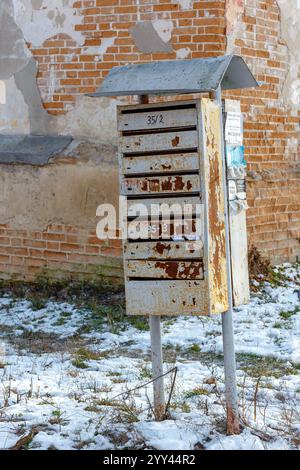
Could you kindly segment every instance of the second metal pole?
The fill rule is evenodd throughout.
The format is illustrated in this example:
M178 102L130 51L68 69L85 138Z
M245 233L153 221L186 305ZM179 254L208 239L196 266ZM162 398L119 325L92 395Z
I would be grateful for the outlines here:
M230 233L229 226L228 194L226 172L226 163L224 145L223 124L222 109L221 90L219 85L213 97L220 107L221 146L222 155L223 179L225 203L225 221L226 243L227 284L228 286L228 311L222 314L222 325L223 343L224 359L225 381L225 388L227 415L227 434L239 434L240 432L238 401L236 378L236 364L234 343L233 320L233 297L232 288L231 265Z

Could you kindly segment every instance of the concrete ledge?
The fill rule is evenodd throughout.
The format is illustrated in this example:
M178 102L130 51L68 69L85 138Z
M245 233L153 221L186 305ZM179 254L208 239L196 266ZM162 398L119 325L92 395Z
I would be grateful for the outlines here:
M0 135L0 163L11 164L19 163L23 164L40 165L47 164L50 158L64 151L72 141L72 136L67 136L53 135L49 136L43 135Z

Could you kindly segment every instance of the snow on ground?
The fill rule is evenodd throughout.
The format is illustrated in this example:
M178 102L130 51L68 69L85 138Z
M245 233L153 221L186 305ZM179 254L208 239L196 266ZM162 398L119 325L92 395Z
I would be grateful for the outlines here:
M108 449L120 448L191 449L287 449L300 447L300 267L287 264L278 268L278 274L285 279L276 286L262 283L248 305L235 309L234 322L238 369L237 373L241 416L243 429L239 436L226 436L225 422L221 324L219 315L210 318L198 317L167 318L163 320L163 340L166 371L177 366L177 376L171 402L169 419L160 423L154 422L150 403L152 399L152 384L130 391L152 380L149 350L149 333L142 324L134 326L126 322L100 321L93 311L63 302L53 301L38 306L29 301L5 296L0 299L0 449L7 449L19 444L24 437L24 446L30 449ZM170 393L173 374L169 373L165 380L166 396Z

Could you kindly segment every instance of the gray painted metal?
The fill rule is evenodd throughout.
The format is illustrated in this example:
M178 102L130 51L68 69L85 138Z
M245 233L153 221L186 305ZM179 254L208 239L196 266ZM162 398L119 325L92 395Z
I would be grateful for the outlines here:
M150 324L151 346L152 368L153 387L154 403L154 412L156 421L161 421L165 419L165 414L166 410L164 390L163 365L162 347L161 334L161 320L160 316L155 316L151 315L149 320Z
M228 191L226 173L226 162L224 145L223 124L223 116L221 111L220 115L221 127L221 143L223 167L223 175L222 175L224 187L225 209L225 221L226 243L226 264L227 272L228 294L228 311L222 314L222 330L223 346L224 360L225 382L225 390L227 414L227 433L230 435L240 433L240 429L236 375L236 364L234 338L233 321L233 303L232 280L231 255L230 241L229 222L228 197ZM213 95L215 100L222 111L221 91L220 86Z
M222 90L231 89L238 89L259 86L257 82L242 57L235 55L228 55L212 58L153 62L142 64L133 64L126 66L112 68L110 72L96 92L89 95L94 97L107 96L136 95L156 94L160 95L165 94L183 94L216 91L220 85Z
M25 164L42 165L47 163L52 156L60 154L72 141L72 137L55 135L50 136L24 135L0 135L0 163L16 163Z

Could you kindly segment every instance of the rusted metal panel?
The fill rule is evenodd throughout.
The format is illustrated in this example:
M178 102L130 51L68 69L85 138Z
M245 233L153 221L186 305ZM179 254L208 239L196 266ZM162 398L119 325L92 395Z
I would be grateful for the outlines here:
M203 279L203 265L202 261L198 261L192 260L193 261L163 260L128 260L125 264L125 272L128 277L148 278L169 279Z
M200 192L200 180L199 175L175 175L173 176L148 177L130 178L124 178L122 184L123 190L123 194L128 195L134 195L164 193L181 193Z
M150 108L148 112L130 113L121 114L118 124L118 130L125 131L130 131L154 129L189 127L196 126L197 119L196 108L186 109L162 110L163 108L156 111Z
M123 172L125 175L163 173L178 172L197 171L199 168L199 157L197 153L178 153L167 155L168 154L158 155L136 156L124 157L122 162Z
M217 104L208 99L201 99L201 106L202 112L203 134L204 176L205 182L207 222L207 251L210 298L210 305L211 313L219 313L228 310L228 296L227 283L226 260L225 222L224 209L224 191L222 179L222 163L221 140L220 117L220 109Z
M227 295L225 243L224 206L222 180L222 168L220 138L219 108L209 100L201 100L192 104L197 114L196 130L171 129L167 126L163 129L149 130L135 118L130 123L131 128L124 132L124 120L120 127L120 155L121 191L127 198L128 231L127 239L124 243L125 273L125 284L127 299L127 313L131 315L167 315L196 314L200 315L223 312L227 309ZM124 107L119 108L119 116L140 114L144 120L148 111L153 112L154 104L148 105ZM177 111L178 102L157 105L168 108L162 111ZM184 225L181 220L184 204L190 204L189 217L185 217ZM171 205L168 210L174 218L165 219L167 204ZM153 205L156 209L151 214L151 221L147 212ZM200 218L196 217L200 207ZM177 116L172 112L172 120ZM134 113L126 112L133 109ZM204 204L205 210L200 206Z
M128 240L136 240L139 238L153 240L171 240L169 239L182 240L187 239L191 241L195 240L201 236L203 225L200 219L188 219L186 217L184 221L177 219L169 221L153 220L149 221L144 219L138 220L134 219L128 223Z
M148 260L159 259L164 259L168 260L177 259L187 259L202 258L203 254L203 247L201 241L175 241L169 240L165 241L126 243L124 245L124 255L126 259L144 259Z
M130 200L127 200L127 209L129 217L135 217L139 215L141 209L141 205L150 211L152 205L153 213L162 214L163 211L166 211L166 206L170 206L170 212L175 216L182 216L184 211L184 207L191 206L191 211L194 215L199 207L201 201L199 196L191 196L178 194L176 198L167 196L162 198L146 198L144 199L138 198Z
M120 150L125 154L147 152L171 151L171 150L175 151L185 149L194 149L198 147L197 131L180 131L178 132L172 132L156 133L136 135L126 136L123 135L120 139Z
M172 316L183 315L208 315L209 309L209 303L207 286L206 282L200 280L188 281L182 280L170 281L166 280L160 281L155 280L139 281L129 280L126 284L126 309L129 315L168 315Z

